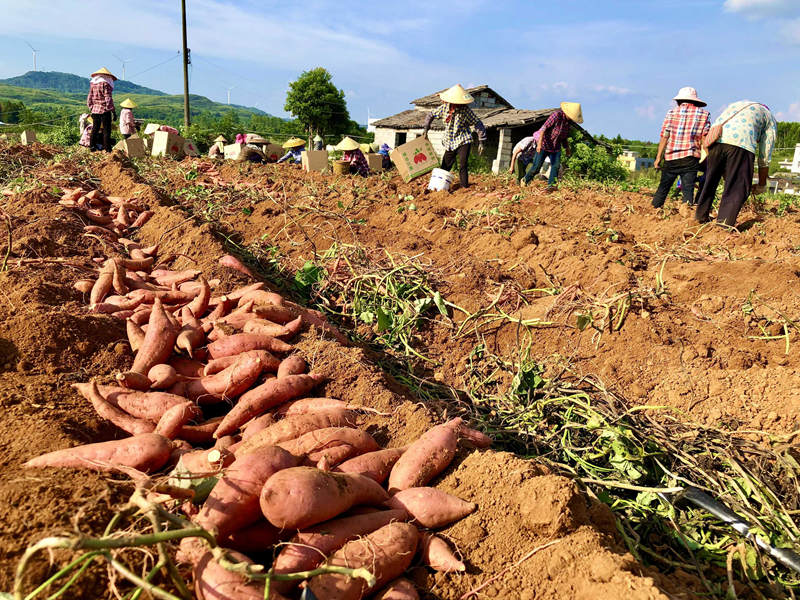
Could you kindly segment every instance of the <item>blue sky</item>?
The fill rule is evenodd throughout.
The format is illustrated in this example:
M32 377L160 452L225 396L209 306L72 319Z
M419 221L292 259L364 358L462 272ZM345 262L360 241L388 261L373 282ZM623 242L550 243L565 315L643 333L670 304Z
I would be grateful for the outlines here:
M557 0L549 2L512 0L406 1L394 2L356 1L188 0L189 44L192 50L191 91L224 102L229 87L232 102L250 105L282 117L287 84L304 70L322 65L332 72L336 84L346 91L351 116L359 122L405 110L410 100L460 81L466 86L487 83L520 109L556 106L562 100L582 101L586 127L593 132L654 140L670 99L682 85L695 85L715 116L730 101L747 98L765 103L783 120L800 120L800 0ZM174 94L181 92L179 0L81 0L0 0L0 79L32 69L32 56L25 40L38 49L38 69L87 74L102 64L121 76L119 57L127 59L127 79ZM103 16L99 26L93 26L93 15Z

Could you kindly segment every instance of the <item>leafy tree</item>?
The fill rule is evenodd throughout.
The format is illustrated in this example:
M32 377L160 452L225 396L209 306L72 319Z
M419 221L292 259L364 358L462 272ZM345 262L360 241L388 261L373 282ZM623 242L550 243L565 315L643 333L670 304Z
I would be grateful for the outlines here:
M291 83L288 91L284 109L292 114L303 126L307 135L324 134L336 134L346 132L350 129L350 121L343 90L336 88L332 81L331 74L325 69L320 67L302 73L297 80Z

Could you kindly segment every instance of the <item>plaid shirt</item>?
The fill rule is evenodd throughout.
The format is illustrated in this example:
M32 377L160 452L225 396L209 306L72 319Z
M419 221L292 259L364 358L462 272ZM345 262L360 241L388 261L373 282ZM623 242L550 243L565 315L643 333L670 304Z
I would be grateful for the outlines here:
M442 143L445 151L454 150L472 141L471 126L478 130L478 137L481 142L486 140L486 131L483 124L469 107L464 105L454 105L455 109L450 119L446 121L450 105L445 103L429 113L426 119L425 128L426 133L435 118L441 118L445 123L445 131Z
M345 151L343 159L349 162L353 171L357 174L365 177L369 175L369 166L365 156L361 150L354 150L350 151Z
M559 152L563 144L569 135L570 121L563 111L559 109L552 113L538 132L537 141L541 137L542 149L543 152Z
M670 135L666 145L665 160L675 160L687 157L693 157L700 158L703 137L707 134L710 128L710 116L709 111L689 103L683 103L667 112L661 130L661 138Z
M111 86L105 82L92 83L87 97L87 106L92 114L100 114L114 110L114 105Z

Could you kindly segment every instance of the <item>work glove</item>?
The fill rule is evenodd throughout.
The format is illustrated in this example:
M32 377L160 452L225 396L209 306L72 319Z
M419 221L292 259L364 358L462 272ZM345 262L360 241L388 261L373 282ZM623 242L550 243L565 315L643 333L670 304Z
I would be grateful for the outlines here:
M484 146L483 142L479 142L478 144L478 148L477 150L479 155L483 155L484 151Z

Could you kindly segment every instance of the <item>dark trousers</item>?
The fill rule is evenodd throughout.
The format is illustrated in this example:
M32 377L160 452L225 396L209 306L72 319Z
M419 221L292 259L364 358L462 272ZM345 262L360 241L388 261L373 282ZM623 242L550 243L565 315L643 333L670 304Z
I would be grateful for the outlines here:
M458 157L459 167L460 185L464 188L468 187L468 159L471 147L471 143L466 143L454 150L449 150L445 151L442 160L441 168L447 171L451 171L455 163L456 157Z
M517 182L524 178L528 171L533 165L533 159L527 160L519 156L516 161L515 170L516 178Z
M657 190L653 198L652 203L653 207L658 208L662 207L676 179L680 176L681 180L681 189L683 196L683 202L693 206L694 202L694 189L698 171L699 159L695 157L692 156L679 159L664 161L661 171L661 179Z
M550 152L543 150L534 155L533 163L524 178L526 185L538 174L542 167L545 159L549 157L550 161L550 169L548 177L548 187L552 188L555 186L559 171L561 159L561 150L554 152Z
M739 213L751 190L754 171L755 155L751 152L739 147L723 143L715 143L709 151L705 183L699 197L695 217L698 222L707 222L719 183L724 178L725 184L718 211L717 221L733 227L736 222Z
M99 141L102 134L102 146L105 151L111 151L111 119L112 115L111 111L99 114L92 114L93 126L90 141L90 149L94 151Z

